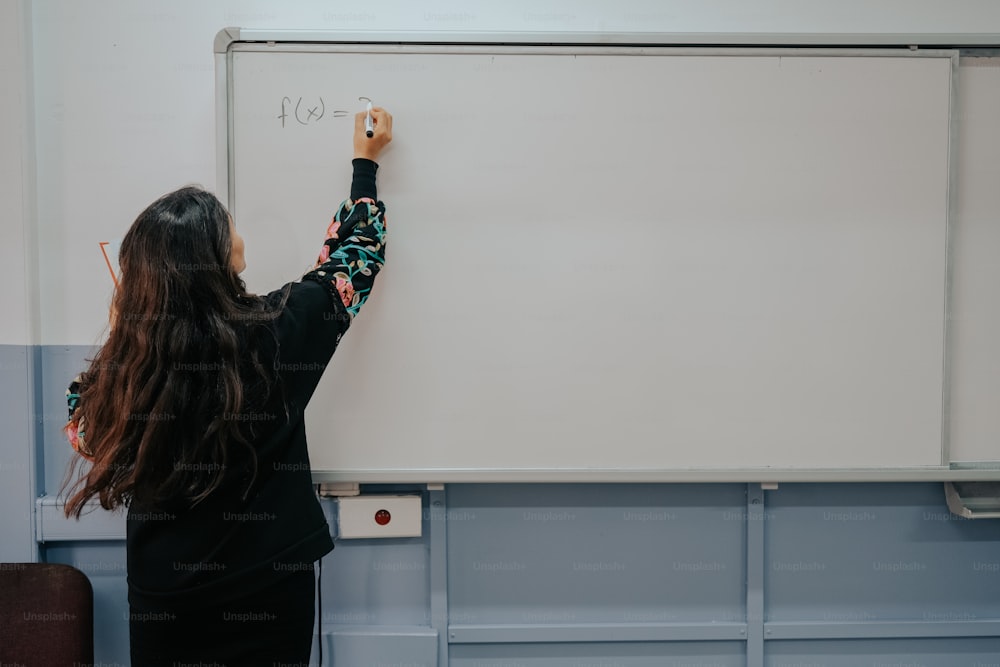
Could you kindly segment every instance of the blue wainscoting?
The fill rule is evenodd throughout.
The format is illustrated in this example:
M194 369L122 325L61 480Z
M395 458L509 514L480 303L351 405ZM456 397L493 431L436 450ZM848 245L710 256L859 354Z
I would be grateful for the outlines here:
M33 500L37 489L41 489L40 479L41 463L36 454L36 444L38 440L42 415L35 413L34 392L40 388L33 380L38 359L36 347L22 345L0 345L0 499L3 503L3 510L0 514L0 562L31 562L37 560L33 523Z
M537 665L585 667L693 666L802 667L995 667L1000 659L1000 532L997 522L959 519L947 512L941 484L788 484L764 493L757 485L721 484L485 484L451 485L441 491L425 491L422 538L341 540L323 563L321 628L326 664L360 667L533 667ZM121 539L86 540L86 519L74 530L57 532L61 540L41 544L45 560L72 564L89 574L95 588L98 659L107 664L127 664L124 548ZM363 486L365 493L413 492L420 486ZM333 500L323 499L332 519Z

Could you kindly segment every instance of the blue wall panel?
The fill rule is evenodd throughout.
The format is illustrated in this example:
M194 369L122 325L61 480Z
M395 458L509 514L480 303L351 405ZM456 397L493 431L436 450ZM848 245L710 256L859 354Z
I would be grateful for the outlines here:
M429 596L427 576L427 546L415 540L400 540L367 540L337 541L335 550L323 559L324 623L334 623L388 625L418 625L427 623L427 608Z
M448 486L448 576L450 614L466 623L521 624L572 623L639 623L685 621L738 621L743 619L745 534L744 529L745 486L739 485L564 485L497 484Z
M767 558L765 577L766 620L771 621L806 621L850 622L882 620L963 621L997 617L1000 600L1000 526L997 521L967 520L952 515L945 506L942 484L873 484L805 485L784 484L766 496L765 531Z
M31 391L30 375L33 371L33 347L18 345L0 345L0 498L3 502L4 511L0 513L0 562L31 562L36 560L36 546L33 539L32 511L35 489L33 444L35 440L35 431L39 417L35 414Z
M853 640L809 642L774 642L767 645L765 667L1000 667L1000 638L966 638L962 639Z
M679 642L661 643L641 642L635 643L542 644L515 644L499 646L481 645L465 645L451 648L450 667L741 667L745 666L744 645L740 643L701 643Z
M387 626L378 626L369 628L338 628L324 635L324 664L349 667L438 667L437 634L428 629ZM315 652L312 660L318 660Z

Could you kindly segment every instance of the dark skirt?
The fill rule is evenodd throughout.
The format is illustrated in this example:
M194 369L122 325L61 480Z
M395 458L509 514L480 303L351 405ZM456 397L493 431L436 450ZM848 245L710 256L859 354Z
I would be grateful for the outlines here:
M310 568L290 574L269 587L250 596L221 605L205 606L187 611L157 611L130 609L130 652L133 667L183 667L187 665L209 667L265 667L301 665L308 666L313 640L315 589L314 571Z

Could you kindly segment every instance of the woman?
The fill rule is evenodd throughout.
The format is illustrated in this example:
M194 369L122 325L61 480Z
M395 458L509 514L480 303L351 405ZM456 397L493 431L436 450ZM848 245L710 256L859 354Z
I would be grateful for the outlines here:
M243 241L221 202L198 188L184 188L160 198L141 213L122 241L120 253L121 281L114 297L110 337L69 391L68 438L89 465L71 487L65 513L79 517L87 501L96 496L105 510L128 506L127 547L131 653L134 666L192 664L241 665L308 664L314 620L314 562L334 548L328 526L312 485L302 413L339 341L366 300L384 260L385 236L384 205L376 198L376 158L391 139L392 118L384 109L373 109L374 136L366 137L363 112L355 117L352 195L335 214L315 268L301 279L263 297L248 294L238 274L245 268Z

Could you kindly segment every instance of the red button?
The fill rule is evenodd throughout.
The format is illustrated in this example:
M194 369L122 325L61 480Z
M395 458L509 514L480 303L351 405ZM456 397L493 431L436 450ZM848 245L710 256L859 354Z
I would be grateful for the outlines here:
M388 524L391 519L391 515L389 511L384 509L379 509L375 514L375 520L377 524L383 526Z

